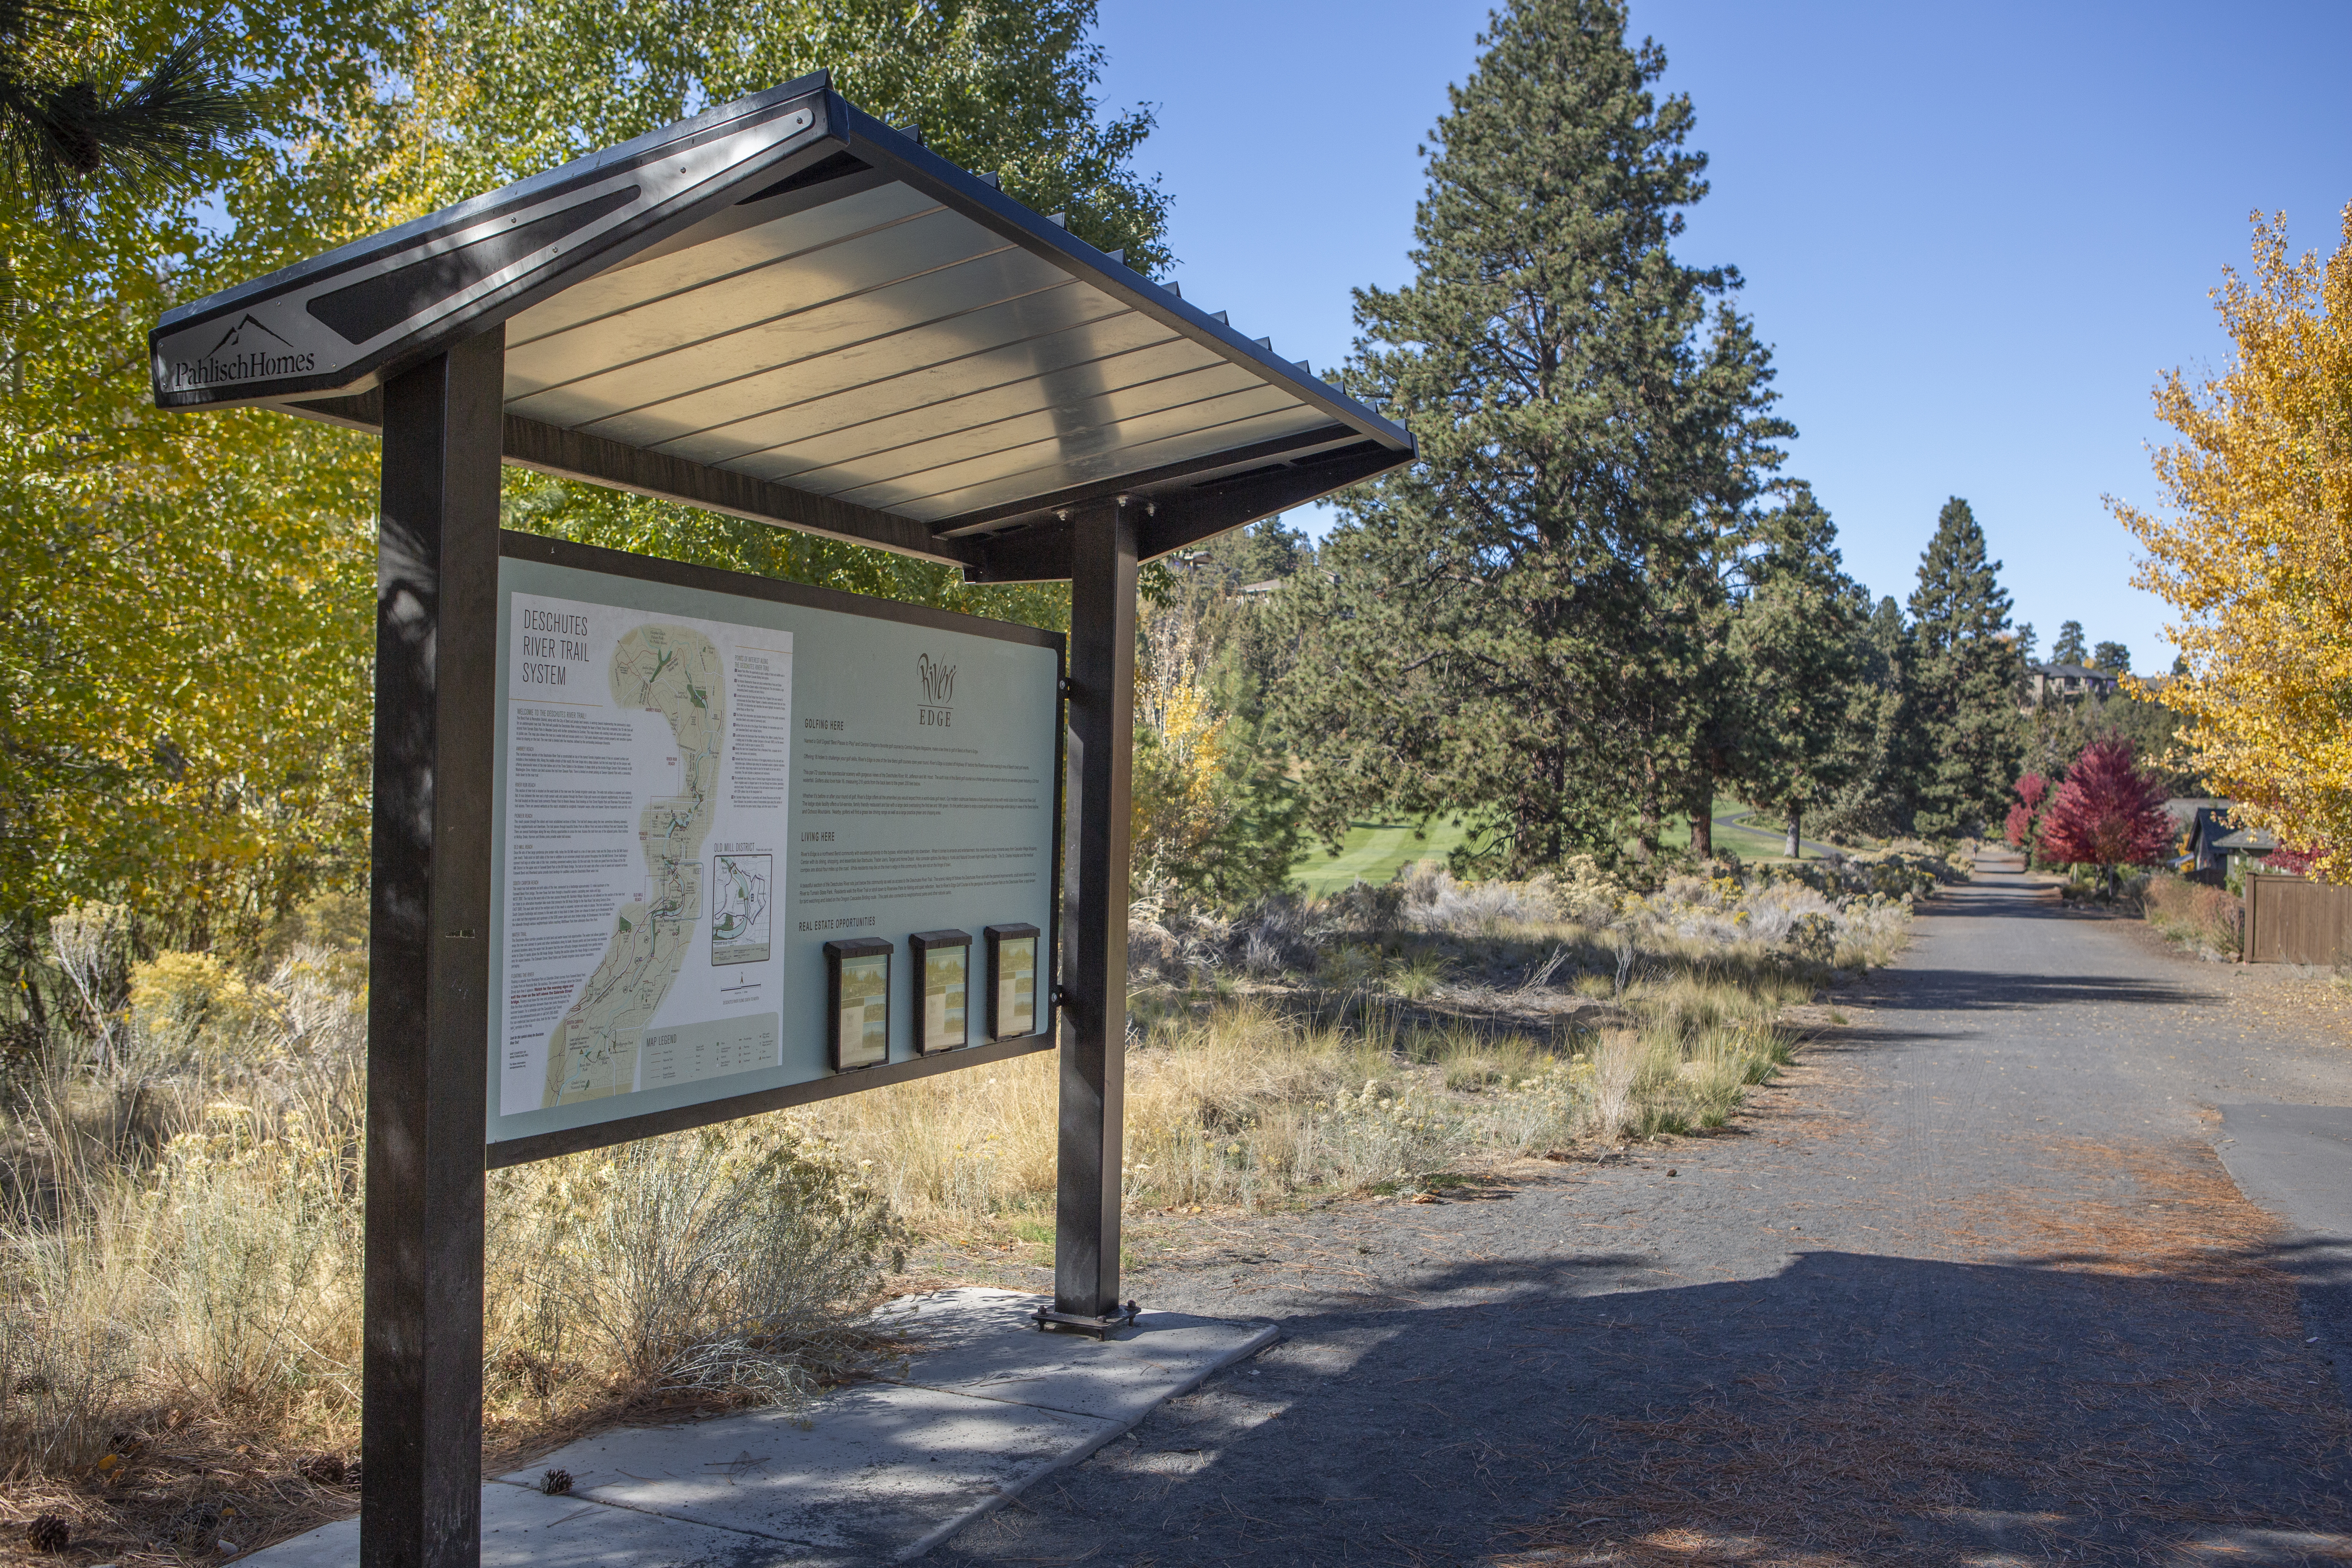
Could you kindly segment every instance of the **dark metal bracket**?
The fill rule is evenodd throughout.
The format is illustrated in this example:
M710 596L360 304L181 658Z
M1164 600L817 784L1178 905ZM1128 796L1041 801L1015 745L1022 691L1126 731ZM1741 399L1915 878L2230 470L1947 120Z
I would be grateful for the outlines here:
M1098 1317L1040 1308L1032 1317L1041 1331L1050 1331L1057 1329L1084 1333L1107 1341L1117 1329L1134 1327L1140 1311L1139 1302L1130 1300L1108 1314Z

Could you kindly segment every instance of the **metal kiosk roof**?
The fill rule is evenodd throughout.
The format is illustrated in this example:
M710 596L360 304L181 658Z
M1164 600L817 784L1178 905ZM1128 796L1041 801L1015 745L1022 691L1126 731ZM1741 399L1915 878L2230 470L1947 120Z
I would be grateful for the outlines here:
M486 1071L499 582L499 467L505 462L959 565L976 581L1071 580L1073 614L1063 692L1068 787L1055 1013L1061 1090L1055 1305L1039 1322L1108 1335L1134 1317L1118 1298L1129 777L1137 564L1412 460L1409 435L1250 338L843 100L822 73L747 99L169 312L150 336L156 400L168 408L258 405L383 432L373 792L362 1561L372 1568L467 1568L479 1562Z
M348 425L379 426L385 380L455 342L504 324L503 458L536 469L961 565L979 582L1068 577L1070 510L1119 493L1142 502L1137 548L1147 560L1411 460L1414 446L1402 429L1108 254L844 101L821 73L739 101L171 311L151 335L155 396L167 408L264 404Z

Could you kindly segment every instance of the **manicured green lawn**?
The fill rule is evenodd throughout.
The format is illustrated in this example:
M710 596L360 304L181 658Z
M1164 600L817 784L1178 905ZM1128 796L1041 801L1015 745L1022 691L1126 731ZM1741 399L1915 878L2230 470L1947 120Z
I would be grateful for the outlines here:
M1378 885L1391 881L1400 868L1421 858L1442 858L1468 837L1467 830L1433 818L1417 837L1415 825L1406 822L1354 822L1342 843L1341 853L1335 858L1315 846L1292 867L1292 880L1312 896L1327 896L1360 879ZM1729 798L1718 798L1714 805L1714 843L1746 860L1784 858L1785 832L1779 825L1758 818L1748 807ZM1676 820L1662 836L1664 846L1679 849L1690 841L1687 820ZM1819 854L1821 847L1807 839L1807 856Z
M1783 858L1786 846L1785 827L1761 817L1736 800L1719 797L1714 802L1714 843L1717 848L1730 850L1744 859ZM1662 836L1664 845L1679 848L1689 844L1688 821L1680 819Z
M1312 847L1293 868L1292 879L1312 896L1323 896L1344 889L1359 879L1380 885L1391 881L1402 867L1422 858L1443 858L1467 837L1466 830L1441 819L1430 822L1420 837L1413 823L1352 822L1337 858L1327 854L1319 846Z

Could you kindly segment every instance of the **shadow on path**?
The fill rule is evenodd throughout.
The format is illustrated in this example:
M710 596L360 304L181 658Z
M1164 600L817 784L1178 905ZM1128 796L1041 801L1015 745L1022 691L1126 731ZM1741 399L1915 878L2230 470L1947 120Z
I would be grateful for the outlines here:
M2228 1005L2225 996L2188 985L2126 976L2090 973L2042 975L1965 969L1913 968L1904 971L1903 984L1869 997L1868 1006L1898 1011L1969 1011L1988 1009L2059 1008L2121 1004L2167 1007L2220 1008Z
M1254 1219L1247 1257L1152 1282L1188 1290L1191 1310L1276 1310L1288 1338L937 1552L947 1564L1559 1564L1770 1568L2352 1563L2352 1424L2305 1309L2352 1277L2352 1252L2324 1236L2281 1235L2214 1161L2189 1097L2208 1075L2261 1068L2273 1041L2212 1026L2229 1005L2185 969L2108 939L1990 863L1981 881L1930 903L1909 956L1853 999L1868 1016L1806 1046L1818 1075L1744 1119L1740 1136L1647 1148L1621 1165L1570 1168L1510 1203Z
M975 1527L940 1555L945 1562L1254 1563L1975 1563L1990 1552L2082 1563L2192 1562L2210 1549L2238 1563L2338 1563L2352 1547L2352 1475L2345 1413L2278 1344L2294 1318L2293 1284L2265 1254L2238 1253L2166 1268L2041 1259L1966 1265L1817 1251L1766 1279L1584 1295L1599 1261L1465 1265L1421 1285L1428 1294L1478 1290L1509 1299L1475 1308L1302 1313L1255 1368L1179 1402L1022 1510Z

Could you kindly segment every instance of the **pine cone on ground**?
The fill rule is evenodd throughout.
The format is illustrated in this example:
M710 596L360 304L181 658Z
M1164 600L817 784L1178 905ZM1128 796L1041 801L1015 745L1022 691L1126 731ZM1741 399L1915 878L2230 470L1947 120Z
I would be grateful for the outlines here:
M326 1453L314 1456L303 1461L299 1471L307 1479L318 1485L333 1488L348 1486L352 1468L341 1454Z
M551 1468L545 1472L541 1483L541 1489L546 1495L554 1496L568 1494L572 1488L573 1479L569 1471L560 1468Z
M71 1528L64 1517L52 1513L45 1513L32 1521L26 1531L26 1544L34 1551L47 1553L62 1552L69 1547L71 1540Z

